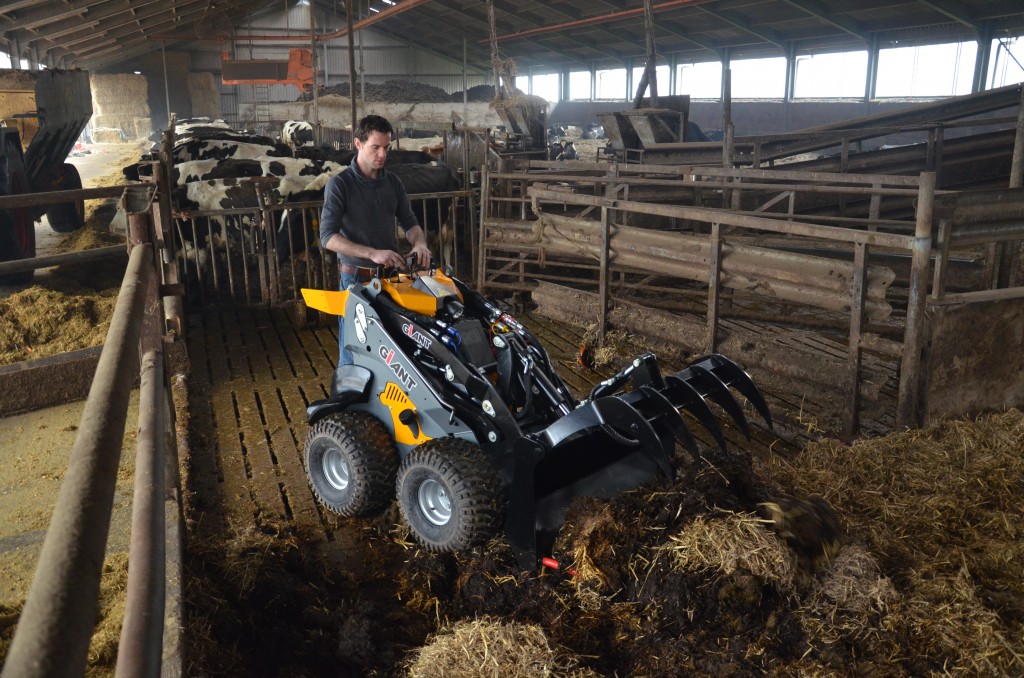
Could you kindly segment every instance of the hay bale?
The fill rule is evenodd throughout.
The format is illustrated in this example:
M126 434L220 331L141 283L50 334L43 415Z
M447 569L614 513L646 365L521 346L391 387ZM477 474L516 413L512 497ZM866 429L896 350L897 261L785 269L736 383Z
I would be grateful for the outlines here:
M669 543L662 547L673 556L675 569L690 572L700 572L712 570L724 575L731 575L737 572L747 573L781 591L793 590L797 567L794 555L768 526L769 522L752 513L721 511L712 516L698 516L684 526L679 533L669 538Z
M219 119L222 115L220 96L220 92L212 73L188 73L187 78L187 86L192 108L192 117L207 117L211 119Z
M145 76L130 74L111 74L109 75L93 75L90 79L92 95L93 113L91 124L94 129L93 140L99 143L117 143L126 138L136 138L148 136L149 131L142 135L138 134L137 119L150 119L151 113L148 103L148 84ZM104 130L118 129L121 137L113 140L113 133ZM101 130L100 139L96 139L96 132ZM151 129L151 121L145 126Z
M133 117L149 117L151 113L148 104L148 82L146 76L131 74L111 74L107 75L92 75L90 79L92 93L94 114L105 115L117 115Z
M118 128L94 128L92 133L93 143L121 143L124 139L124 133L122 129Z
M540 626L482 618L477 620L460 622L436 635L424 646L416 650L408 666L408 675L412 678L479 678L492 676L496 678L524 678L558 676L585 678L599 675L588 669L579 667L579 659L564 648L552 645Z
M148 138L153 132L153 127L152 118L148 117L138 117L133 119L133 129L134 133L131 138L138 139Z

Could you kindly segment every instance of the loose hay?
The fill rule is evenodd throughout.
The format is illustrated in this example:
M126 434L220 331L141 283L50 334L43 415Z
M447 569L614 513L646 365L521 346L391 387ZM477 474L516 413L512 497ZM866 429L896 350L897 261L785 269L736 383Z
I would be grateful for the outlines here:
M89 644L85 674L86 678L100 678L114 675L118 647L127 601L128 553L118 553L108 556L103 564L98 602L97 623ZM23 601L15 605L0 604L0 666L7 657L19 618L23 610Z
M832 440L813 443L789 463L777 457L768 461L772 473L781 483L800 489L823 490L847 524L848 532L863 541L896 591L896 597L884 596L885 609L863 617L839 606L838 626L814 627L824 643L849 636L892 639L893 660L911 672L977 675L1020 675L1024 670L1024 553L1019 492L1024 485L1024 455L1020 454L1024 431L1024 415L1016 409L971 420L946 421L923 430L909 431L847 445ZM856 647L859 655L872 651L871 647Z
M9 364L24 360L44 357L102 344L108 330L118 290L98 291L81 287L72 282L56 278L46 282L52 286L62 286L61 290L35 286L13 294L0 301L0 364Z
M496 678L540 678L552 676L565 676L575 678L586 678L599 675L580 666L577 658L567 650L552 644L540 626L484 618L476 620L460 622L436 635L428 644L417 650L408 670L410 678L482 678L492 676Z
M711 516L699 516L686 525L681 532L669 538L669 543L663 548L672 554L677 568L687 572L700 572L711 570L727 576L739 571L751 574L763 582L771 584L781 591L792 591L797 568L794 556L768 526L769 522L751 513L720 512Z
M887 656L897 650L882 620L900 603L901 598L888 578L882 575L873 556L861 546L847 545L834 560L831 567L816 584L796 613L809 642L814 645L831 645L839 642L868 644L877 652Z

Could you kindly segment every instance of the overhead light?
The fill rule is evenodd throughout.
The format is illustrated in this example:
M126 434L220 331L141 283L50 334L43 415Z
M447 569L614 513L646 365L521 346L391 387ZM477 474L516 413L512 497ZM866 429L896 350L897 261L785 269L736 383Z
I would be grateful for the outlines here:
M132 72L136 75L141 75L141 71L140 71L137 70Z
M377 9L370 6L369 11L376 13L379 13L380 10Z
M298 6L308 6L309 4L309 0L298 0L297 5Z
M396 3L392 0L383 0L383 2L389 5L395 5Z

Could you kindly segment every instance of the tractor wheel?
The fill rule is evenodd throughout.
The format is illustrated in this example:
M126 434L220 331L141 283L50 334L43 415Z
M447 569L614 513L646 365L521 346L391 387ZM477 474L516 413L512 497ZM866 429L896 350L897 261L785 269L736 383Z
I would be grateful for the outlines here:
M27 207L0 210L0 261L12 261L35 257L36 248L35 225ZM28 180L23 165L13 162L9 170L10 195L25 194L29 192ZM34 276L35 270L29 270L0 277L0 284L8 285L30 284Z
M399 508L409 528L426 550L437 552L463 551L488 539L497 530L503 507L502 491L496 474L477 446L463 439L449 437L431 440L416 447L403 460L399 470L396 485Z
M84 224L84 200L79 200L71 202L56 204L49 207L46 214L51 227L58 233L68 233L80 229ZM61 169L61 175L56 190L78 190L82 188L82 183L79 172L75 166L69 163L64 163Z
M392 437L380 421L368 413L348 411L326 417L315 424L308 433L305 448L307 475L314 494L328 509L345 517L366 517L378 514L385 509L393 498L393 485L398 465L398 458Z

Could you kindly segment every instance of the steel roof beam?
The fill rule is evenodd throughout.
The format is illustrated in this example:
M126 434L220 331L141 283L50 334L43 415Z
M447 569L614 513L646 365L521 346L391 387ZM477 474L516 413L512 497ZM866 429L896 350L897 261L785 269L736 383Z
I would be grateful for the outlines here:
M775 32L769 29L763 28L751 28L752 21L737 12L729 10L712 10L703 5L699 5L697 9L719 20L738 28L767 42L776 45L782 49L786 49L785 40Z
M0 6L0 14L9 14L23 8L36 4L37 0L19 0L14 2L10 2Z
M111 36L111 38L118 40L122 46L126 48L140 42L150 42L149 36L144 33L134 30L123 30ZM185 17L205 11L205 7L200 7L163 20L156 21L146 26L146 30L154 32L168 24L178 21ZM91 44L74 51L81 56L77 59L85 61L90 57L84 55L89 51ZM193 0L188 4L195 4L198 2L203 2L206 0Z
M44 39L51 40L73 34L85 30L95 28L100 22L95 20L84 24L79 23L75 26L54 32L48 31L44 33L33 31L36 35L25 43L29 43Z
M981 33L982 29L978 21L973 18L971 13L966 7L956 0L917 0L922 4L929 7L942 14L970 28L977 33Z
M90 9L100 4L92 0L92 2L81 3L71 11L86 14L86 21L98 20L102 21L113 16L127 12L129 9L108 7L98 10ZM24 13L28 16L20 16L14 21L7 23L0 21L0 30L10 31L25 27L30 24L37 24L40 19L51 18L52 12L43 9ZM137 9L151 5L161 5L160 12L166 11L166 0L146 0L135 5ZM81 19L64 22L57 30L82 25Z
M869 32L858 22L836 14L827 6L816 0L783 0L790 5L808 14L853 36L858 38L866 44L870 44Z

